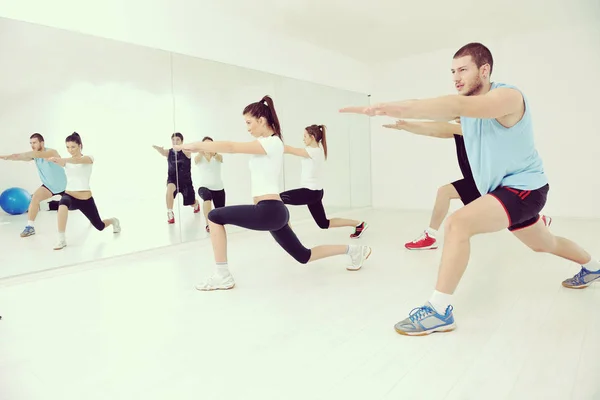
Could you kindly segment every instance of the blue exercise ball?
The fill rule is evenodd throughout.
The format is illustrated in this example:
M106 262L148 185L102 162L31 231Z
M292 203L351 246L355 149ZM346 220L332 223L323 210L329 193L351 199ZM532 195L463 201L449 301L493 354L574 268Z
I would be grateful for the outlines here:
M19 215L24 213L28 210L31 200L31 195L25 190L21 188L9 188L4 191L0 196L0 208L9 214L14 215Z

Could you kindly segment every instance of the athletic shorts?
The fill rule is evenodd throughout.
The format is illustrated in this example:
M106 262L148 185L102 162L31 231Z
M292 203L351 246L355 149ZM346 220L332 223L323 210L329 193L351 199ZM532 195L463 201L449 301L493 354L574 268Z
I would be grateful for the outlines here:
M504 208L509 220L509 231L513 231L523 229L533 225L539 220L541 211L546 204L549 185L547 185L535 190L518 190L513 188L501 186L489 194L499 200Z
M472 202L478 198L481 197L479 192L474 182L474 181L466 179L462 179L451 183L459 194L461 200L465 206Z
M52 193L53 196L59 195L63 195L64 193L64 191L56 193L55 193L46 186L47 185L42 184L41 187L43 187L48 190L48 191Z
M176 187L176 189L173 194L174 199L178 193L181 193L183 197L183 202L184 206L189 206L194 205L196 201L195 192L192 181L191 180L180 182L179 181L179 185L174 179L173 181L169 178L166 184L174 184Z

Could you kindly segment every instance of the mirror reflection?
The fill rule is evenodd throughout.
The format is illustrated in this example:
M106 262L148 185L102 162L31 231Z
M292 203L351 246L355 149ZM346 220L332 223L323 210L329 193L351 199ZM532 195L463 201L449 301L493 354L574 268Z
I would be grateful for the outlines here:
M292 224L306 222L323 229L349 229L344 235L358 237L367 225L353 209L370 206L369 123L336 113L340 104L363 103L366 95L287 78L268 73L33 24L0 18L4 35L0 36L0 45L11 63L0 63L1 76L25 76L29 79L4 80L0 124L4 138L0 146L0 234L9 251L0 253L0 279L193 241L209 239L211 234L207 216L211 210L252 202L250 155L240 154L234 157L210 150L196 153L174 149L189 142L252 142L242 114L250 99L260 99L266 94L277 100L286 152L277 191L285 200ZM245 230L235 226L227 226L228 235Z
M208 213L214 208L224 207L226 203L226 194L223 183L221 169L224 159L222 154L206 151L200 152L194 157L194 163L197 168L198 174L198 194L202 202L201 206L205 222L208 221ZM205 136L201 142L211 142L215 141L211 137ZM205 228L206 232L211 233L207 222Z
M327 217L323 203L324 191L323 175L327 166L328 153L327 142L327 126L313 124L305 128L302 137L304 147L296 147L285 145L285 154L296 156L300 159L301 166L300 183L298 188L288 190L280 194L282 200L286 205L299 206L307 206L312 218L318 227L322 229L349 227L355 230L350 234L350 238L359 238L369 225L364 221L336 217L332 218Z
M166 197L167 219L168 224L175 224L175 219L174 204L178 194L181 194L182 204L185 207L192 207L194 214L200 211L200 204L196 198L192 180L191 163L192 153L180 150L178 151L174 150L174 146L181 146L184 142L184 137L181 132L176 132L171 135L171 147L167 148L154 145L152 146L160 154L167 159L167 166Z

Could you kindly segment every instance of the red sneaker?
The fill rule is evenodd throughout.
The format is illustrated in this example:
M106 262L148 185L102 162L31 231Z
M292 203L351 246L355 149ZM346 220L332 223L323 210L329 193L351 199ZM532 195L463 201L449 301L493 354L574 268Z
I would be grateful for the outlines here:
M355 232L350 235L350 238L356 239L361 237L368 227L368 225L367 223L363 221L362 223L355 228Z
M418 250L437 249L438 247L436 238L432 237L425 231L420 237L410 242L405 243L405 247L410 250Z

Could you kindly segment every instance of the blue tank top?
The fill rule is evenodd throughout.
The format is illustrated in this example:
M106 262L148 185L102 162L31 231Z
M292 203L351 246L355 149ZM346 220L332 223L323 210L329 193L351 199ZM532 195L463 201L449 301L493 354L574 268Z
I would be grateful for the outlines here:
M45 186L54 194L60 193L65 190L67 181L64 168L56 164L41 158L35 158L34 160L41 180L44 186ZM50 148L45 150L51 150Z
M488 119L461 117L461 124L467 155L476 185L482 195L493 191L500 186L505 186L520 190L534 190L545 186L548 182L544 170L542 160L535 147L530 105L522 92L525 104L525 111L521 120L510 128L503 127L496 119ZM491 91L498 88L510 88L520 90L513 86L500 83L492 83Z

